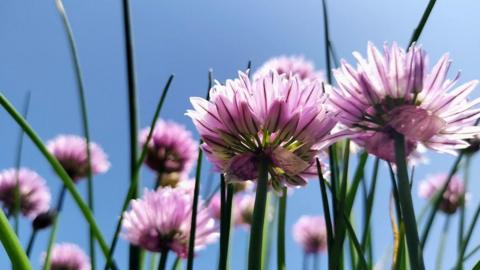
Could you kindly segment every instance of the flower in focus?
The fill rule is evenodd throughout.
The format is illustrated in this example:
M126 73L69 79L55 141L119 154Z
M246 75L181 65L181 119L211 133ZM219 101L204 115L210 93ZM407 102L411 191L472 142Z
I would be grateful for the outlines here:
M263 77L268 76L271 71L274 71L280 75L284 75L288 77L297 76L301 79L300 80L309 82L315 80L324 81L324 76L322 72L316 71L314 66L312 62L308 61L303 57L293 56L281 56L279 57L273 58L264 63L255 73L253 77L256 79Z
M446 78L451 61L446 53L432 69L428 72L426 52L418 46L411 46L406 53L394 43L391 47L385 46L383 53L379 52L370 42L368 48L368 58L364 59L357 51L353 54L358 64L356 69L343 60L341 67L333 72L339 87L334 89L331 99L338 111L338 120L348 128L352 134L357 134L355 141L370 153L390 162L395 162L393 137L397 134L404 135L406 142L406 151L407 155L416 149L418 144L424 144L427 148L437 151L455 154L455 150L465 148L469 146L465 139L471 138L476 134L480 133L480 127L475 127L475 120L480 116L480 109L471 109L479 103L480 99L469 101L466 96L473 91L478 81L471 81L455 88L454 87L459 78L458 74L452 81Z
M4 170L0 172L0 200L4 209L6 210L7 214L11 214L15 212L15 203L17 180L18 182L20 205L20 212L24 215L30 218L34 218L39 214L47 211L49 208L51 197L49 190L44 179L35 172L25 168L21 168L20 170L12 169Z
M454 175L449 183L449 184L443 195L443 197L439 207L439 209L448 214L454 214L458 208L464 204L467 196L464 185L462 181L458 175ZM420 197L429 200L433 198L433 197L440 192L448 179L448 174L436 174L438 175L429 176L426 180L422 181L419 187L418 193Z
M319 216L302 216L295 224L293 228L293 235L294 239L303 249L305 253L309 254L318 253L327 250L327 235L325 221L323 217Z
M194 109L186 112L192 119L204 142L202 149L208 158L218 170L225 174L228 181L256 180L258 171L257 167L260 160L267 160L269 165L270 183L274 189L280 190L283 185L298 186L306 184L305 175L311 172L315 165L315 157L322 148L333 142L339 135L332 135L331 130L336 124L326 107L327 96L322 90L321 84L317 81L307 84L300 83L298 76L288 77L271 72L268 76L262 77L251 81L246 74L240 72L238 79L226 81L226 85L217 84L210 91L210 101L200 98L191 97Z
M60 163L69 175L75 182L88 175L88 163L86 141L84 138L74 135L61 135L47 142L47 148ZM104 173L110 168L110 164L102 148L98 145L90 141L89 149L90 147L91 169L92 174Z
M192 135L185 127L174 122L158 120L153 131L152 136L147 149L147 155L145 161L146 165L158 174L164 178L164 174L173 174L180 177L182 175L189 172L197 156L197 143L193 140ZM149 127L142 130L140 133L139 139L142 147L146 142L150 129ZM163 186L169 185L173 186L177 185L172 180L170 175L170 179Z
M188 256L188 248L191 217L193 198L194 195L181 189L167 187L152 191L145 190L144 194L142 199L131 200L131 210L124 213L123 230L124 237L131 243L153 252L164 252L170 250L174 252L180 257L185 258ZM208 244L216 241L219 235L218 230L208 208L205 208L201 202L197 211L197 219L195 241L195 251L202 249Z
M51 270L90 270L90 260L80 247L74 244L68 243L63 243L59 244L55 244L52 249L51 254ZM42 259L44 262L46 254L42 254Z

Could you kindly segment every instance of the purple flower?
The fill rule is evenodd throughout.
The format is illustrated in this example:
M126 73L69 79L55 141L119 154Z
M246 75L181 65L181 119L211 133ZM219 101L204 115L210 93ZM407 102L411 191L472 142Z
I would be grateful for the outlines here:
M458 208L464 204L467 196L463 183L459 176L454 175L451 180L448 186L443 195L443 198L440 204L439 209L448 214L454 214ZM434 196L440 192L448 179L448 174L436 174L438 175L433 175L422 181L419 187L418 194L420 197L428 200L432 199Z
M80 247L74 244L68 243L63 243L59 244L55 244L52 249L51 254L51 270L90 270L90 260ZM44 253L42 257L43 264L45 259L46 254Z
M312 62L308 61L303 57L299 56L282 56L273 58L264 63L255 73L254 76L255 79L263 77L268 76L272 70L280 75L284 75L288 77L297 76L303 81L307 81L308 82L316 80L324 81L324 76L322 72L316 71L314 66Z
M404 135L406 142L406 151L408 155L420 144L437 151L455 154L455 150L466 148L469 144L464 140L472 137L480 132L480 128L473 124L480 114L480 109L471 109L479 103L480 99L469 101L466 96L477 86L478 81L471 81L451 90L458 80L459 74L452 80L446 79L451 61L446 53L429 72L427 65L426 52L418 46L413 46L406 52L400 48L394 43L391 47L385 46L383 54L369 42L368 49L368 58L364 59L358 52L353 53L358 63L356 69L343 60L341 67L333 72L339 86L334 89L331 100L337 109L339 121L348 127L351 133L359 136L354 140L370 153L389 161L395 161L393 135L397 133Z
M293 236L295 241L303 248L304 252L309 254L322 252L327 249L327 235L325 222L323 217L319 216L302 216L295 224L293 228Z
M86 147L86 141L84 138L74 135L59 135L47 143L47 148L57 159L72 179L76 182L82 178L86 177L88 172L88 163ZM91 141L89 147L90 148L91 160L91 168L92 174L104 173L110 168L110 164L105 153L101 147Z
M174 252L180 257L185 258L188 256L188 248L191 217L193 198L193 194L182 189L178 189L169 187L165 187L154 191L145 190L144 194L142 199L131 200L131 210L124 213L123 230L124 237L130 242L152 252L164 252L170 250ZM195 241L195 251L200 250L208 244L216 241L219 235L218 230L208 208L205 208L201 202L197 212L197 219Z
M188 173L197 157L198 149L197 143L193 140L192 135L185 127L174 122L168 121L158 120L153 131L152 137L148 146L148 150L145 162L146 165L160 175L172 173L176 173L183 174ZM142 148L145 143L150 129L149 127L141 130L139 138Z
M14 213L15 201L15 192L17 185L17 180L18 178L18 183L20 199L20 209L22 214L33 219L39 214L48 210L49 208L51 197L49 190L44 179L39 176L36 172L22 167L20 170L12 169L4 170L0 172L0 200L4 209L10 214Z
M266 158L269 162L269 171L272 187L278 190L284 185L297 186L306 184L304 177L309 168L314 167L315 157L321 149L335 140L339 135L331 135L331 131L336 123L332 118L325 105L327 97L322 90L321 84L317 81L308 84L300 83L300 79L296 75L290 78L272 72L267 76L251 81L246 74L240 72L238 79L226 81L226 85L217 84L210 91L210 101L200 98L191 98L194 109L186 112L192 119L204 142L202 149L210 161L215 165L216 169L224 173L229 181L257 180L257 165L260 158Z

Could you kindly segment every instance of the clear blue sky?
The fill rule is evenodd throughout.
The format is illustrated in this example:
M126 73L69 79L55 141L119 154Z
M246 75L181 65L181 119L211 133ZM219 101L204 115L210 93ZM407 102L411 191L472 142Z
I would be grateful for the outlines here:
M244 68L250 58L254 67L271 57L284 54L300 54L314 61L319 69L325 68L321 0L285 1L212 1L163 1L143 0L132 2L132 13L138 86L140 127L144 127L149 122L163 85L170 73L177 74L161 116L183 123L193 131L193 126L183 112L190 107L188 96L205 96L208 69L213 68L215 78L221 81L236 76L236 70ZM101 144L110 157L112 168L108 173L95 178L95 203L97 220L106 238L110 241L128 183L128 127L121 1L105 0L89 0L79 1L65 0L65 7L69 15L78 46L85 84L93 140ZM0 90L16 105L20 107L26 91L32 91L32 103L29 121L44 140L61 133L81 134L76 87L64 30L53 1L7 0L0 2ZM396 41L405 46L428 1L365 1L329 1L332 39L340 56L350 61L353 50L365 51L368 40L380 45L385 41ZM434 62L443 52L450 52L454 61L453 70L463 69L462 82L480 77L480 36L478 32L478 13L480 3L473 1L438 1L420 41ZM291 226L301 214L321 214L318 182L314 181L305 188L297 191L289 199L287 222L287 269L300 269L302 253L291 238ZM392 239L388 216L388 196L391 185L382 165L373 218L375 254L377 260L390 252ZM76 243L87 249L87 228L75 204L68 196L61 218L58 240ZM0 109L0 169L13 166L18 126ZM59 191L60 183L36 148L27 140L24 149L23 164L38 171L47 181L54 195ZM247 234L240 230L235 232L231 264L233 270L245 268ZM417 169L416 182L428 174L448 170L453 157L428 154L432 162ZM218 246L214 245L199 253L195 269L215 269ZM41 232L33 253L33 265L38 269L40 255L46 246L47 232ZM456 255L456 230L449 235L445 261L450 267ZM431 237L425 255L428 270L433 268L438 237ZM127 243L121 239L115 257L121 267L127 263ZM21 227L21 241L26 244L30 225L25 220ZM141 177L146 186L152 186L154 176L145 170ZM0 269L7 269L7 256L0 249ZM476 193L472 192L470 216L479 199ZM435 234L440 230L444 217L437 219ZM415 198L417 212L425 202ZM479 190L478 180L473 176L473 190ZM458 221L455 216L450 229L456 229ZM80 192L85 193L85 182L78 185ZM471 244L476 245L479 239L477 234ZM361 221L361 212L357 210L357 220ZM99 267L104 265L99 252ZM273 255L271 268L275 267Z

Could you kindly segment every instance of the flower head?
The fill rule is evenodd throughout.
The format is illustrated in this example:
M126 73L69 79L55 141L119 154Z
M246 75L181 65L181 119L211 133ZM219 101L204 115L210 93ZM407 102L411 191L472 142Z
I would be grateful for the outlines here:
M136 199L131 202L131 209L123 214L124 218L123 225L124 233L124 237L133 244L154 252L162 252L168 250L175 252L179 256L183 258L188 257L188 250L193 194L182 189L177 189L169 187L165 187L154 191L145 190L144 194L142 199ZM209 210L200 203L197 213L197 219L195 241L195 250L200 250L208 244L215 241L218 237L217 228Z
M315 70L313 63L300 56L281 56L279 57L273 58L264 63L254 74L254 78L260 78L266 76L268 76L271 71L274 71L280 75L284 75L288 77L294 76L298 76L300 80L309 82L311 81L318 80L323 81L324 77L323 73Z
M327 250L327 235L325 222L323 217L319 216L302 216L296 223L293 228L293 235L294 239L303 249L305 253L318 253Z
M54 155L72 179L72 180L77 181L87 176L88 172L88 163L86 141L84 138L74 135L60 135L48 142L47 145L48 150ZM105 153L101 147L91 141L89 147L90 148L91 162L91 170L92 174L104 173L110 168L110 164Z
M176 174L188 173L197 157L198 149L197 143L193 140L192 135L185 127L174 122L158 120L153 131L151 140L149 142L147 155L144 163L150 168L159 174L163 174L178 173ZM142 130L139 137L142 147L146 142L150 129L149 127Z
M68 243L63 243L59 244L55 244L52 249L51 254L51 270L90 270L90 260L80 247L74 244ZM46 254L42 254L42 259L44 262Z
M472 137L480 132L480 128L474 125L475 120L480 116L480 109L471 109L479 103L480 99L469 101L466 96L477 86L478 81L472 81L452 89L458 80L458 75L452 80L446 79L450 63L448 55L444 55L429 72L427 65L426 52L419 47L414 45L405 52L394 43L391 47L385 46L383 53L379 52L372 44L368 44L368 58L364 59L359 53L355 52L354 56L358 63L356 69L343 60L341 67L333 72L339 87L333 89L332 102L338 110L338 120L348 127L352 133L357 135L355 141L370 153L389 161L395 161L394 152L394 142L393 138L395 134L402 134L406 141L406 153L409 154L416 149L417 144L422 144L431 149L441 152L455 153L455 150L469 147L465 140Z
M449 183L448 187L443 194L443 197L439 207L439 209L448 214L454 214L458 208L464 204L467 197L463 182L458 175L454 175ZM438 174L427 177L427 179L421 182L418 192L420 197L426 199L430 199L440 192L448 179L448 174Z
M20 170L12 169L4 170L0 172L0 200L5 210L9 213L13 213L15 210L15 198L17 183L18 179L19 196L20 200L20 212L24 215L30 218L34 218L39 214L48 210L49 208L51 197L49 190L44 179L35 172L25 168L21 168Z
M210 90L210 101L200 98L191 98L194 109L186 112L192 119L204 142L202 149L210 161L215 165L216 169L224 173L228 180L257 180L257 166L260 159L266 159L269 165L270 182L274 189L279 189L285 184L296 186L307 184L303 176L314 166L314 158L323 147L334 141L335 135L329 134L336 123L330 116L325 104L327 97L322 90L321 84L317 81L307 84L300 83L298 76L288 77L271 72L268 76L262 77L251 81L246 74L240 72L238 80L228 80L225 85L218 84Z

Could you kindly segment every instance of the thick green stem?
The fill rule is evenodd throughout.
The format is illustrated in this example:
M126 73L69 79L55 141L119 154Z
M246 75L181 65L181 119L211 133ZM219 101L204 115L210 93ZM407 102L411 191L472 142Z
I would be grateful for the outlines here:
M399 134L395 134L395 153L397 169L397 176L399 196L399 201L403 218L405 222L406 235L410 261L412 269L421 270L425 269L424 265L422 252L420 244L415 216L410 188L410 185L408 177L408 172L405 149L405 139L403 135Z
M277 262L278 270L285 270L286 266L285 261L285 231L287 200L287 189L285 186L283 189L282 195L280 198L278 211L279 211L278 227L277 234L278 232L277 241Z
M31 270L32 268L29 261L27 256L22 248L16 235L14 231L10 225L6 216L2 209L0 207L0 240L9 257L14 269L23 270Z
M328 198L326 191L326 183L325 185L326 180L324 179L322 171L320 162L318 158L316 158L316 163L320 186L321 190L322 202L323 207L326 226L327 232L327 249L329 269L332 269L333 263L333 254L332 249L334 242L334 235L331 218L330 212L330 208Z
M224 270L228 269L228 265L229 245L230 236L232 205L233 197L234 193L233 186L230 184L225 183L225 179L222 173L221 179L222 187L221 215L221 224L220 247L219 270Z
M265 217L266 203L268 188L268 160L264 157L260 157L258 164L258 172L257 187L253 215L253 220L250 233L249 249L248 268L250 270L261 270L262 266L262 258L263 236L263 230Z

